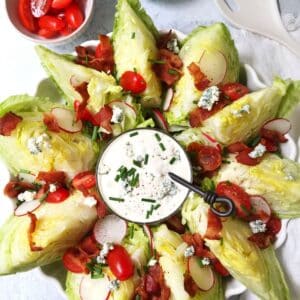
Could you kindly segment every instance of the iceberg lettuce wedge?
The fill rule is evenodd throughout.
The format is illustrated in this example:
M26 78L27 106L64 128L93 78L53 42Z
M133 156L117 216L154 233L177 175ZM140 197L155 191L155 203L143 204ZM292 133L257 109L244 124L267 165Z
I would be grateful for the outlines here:
M209 54L215 55L217 53L221 53L226 60L227 68L225 75L221 83L234 82L238 81L239 71L239 61L238 54L230 34L226 26L222 23L217 23L207 27L202 26L197 28L183 41L183 45L180 51L179 55L183 62L183 75L177 83L175 87L175 94L169 111L165 114L168 122L171 125L188 125L188 118L189 114L196 106L195 101L198 101L202 93L201 91L197 90L194 84L194 79L187 68L193 62L198 64L205 50Z
M233 277L241 282L252 292L262 299L267 300L286 300L290 299L289 289L285 280L283 272L275 254L273 247L263 250L259 249L254 243L250 242L247 238L252 235L250 228L245 222L237 219L230 218L225 222L223 222L222 236L222 240L205 240L206 244L214 254L228 270ZM182 213L183 219L193 233L197 232L203 235L206 230L207 222L207 211L209 207L198 195L192 194L183 206Z

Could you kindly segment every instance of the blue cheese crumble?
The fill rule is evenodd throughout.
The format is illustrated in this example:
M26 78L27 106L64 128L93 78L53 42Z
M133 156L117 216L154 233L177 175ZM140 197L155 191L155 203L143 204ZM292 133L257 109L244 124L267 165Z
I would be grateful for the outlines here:
M204 91L198 103L198 105L199 107L207 110L210 111L212 110L214 103L218 102L219 100L220 95L220 91L218 87L216 86L212 86L204 90Z
M55 184L50 184L49 187L49 192L53 193L54 192L58 189L57 188Z
M248 154L249 156L250 157L254 159L257 158L262 157L267 150L265 146L263 144L259 143L254 149L253 151Z
M124 117L124 114L122 109L117 106L113 106L113 116L112 114L111 122L117 124L122 122Z
M34 192L29 191L25 191L25 192L19 194L17 198L18 200L23 202L23 201L27 202L32 201L35 199L36 193L37 192L32 191Z
M158 262L156 259L152 257L149 261L147 265L149 267L156 265Z
M251 111L251 106L248 104L244 104L246 105L242 106L242 108L238 110L233 110L231 113L235 116L239 118L244 116L242 115L249 114Z
M175 38L171 39L171 40L167 42L167 49L172 52L176 54L178 54L180 50L179 47L179 43L177 38Z
M110 281L109 286L109 290L111 291L115 291L119 289L120 287L120 281L117 279Z
M256 221L251 221L249 224L252 232L255 234L261 232L265 232L267 228L266 229L266 224L261 220L254 220Z
M210 265L210 259L207 257L203 257L205 258L201 259L201 262L203 266L207 266Z
M43 152L43 150L52 148L51 147L50 141L50 137L45 133L37 137L33 137L28 139L27 142L27 147L31 154L36 155Z
M95 206L96 206L97 202L97 201L94 197L90 196L89 196L85 198L83 203L85 203L83 204L91 208Z
M189 257L193 256L195 253L195 248L192 246L190 246L186 248L184 252L184 257L188 258Z
M106 256L108 255L109 251L114 249L114 248L113 244L109 243L104 243L102 248L99 254L96 258L97 263L102 264L106 264Z

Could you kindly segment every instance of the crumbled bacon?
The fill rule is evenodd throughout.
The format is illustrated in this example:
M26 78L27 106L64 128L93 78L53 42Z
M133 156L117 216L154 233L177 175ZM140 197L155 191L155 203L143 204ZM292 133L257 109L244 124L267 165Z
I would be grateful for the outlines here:
M199 287L198 286L193 279L189 274L190 273L186 273L184 276L184 288L186 292L191 296L189 297L195 297L198 291L199 291Z
M4 190L4 194L9 197L14 198L18 196L19 194L24 192L27 190L35 190L35 186L33 184L26 182L13 180L9 182L8 182L5 187Z
M65 172L61 171L54 171L44 172L42 171L38 173L37 180L42 181L44 181L49 184L53 183L60 184L64 185L66 181L66 176Z
M216 240L217 239L221 239L221 235L222 225L221 219L216 215L213 213L211 209L209 209L208 212L208 219L207 230L205 234L205 238L210 239Z
M110 106L106 105L101 108L101 109L98 113L94 115L94 119L98 126L99 126L105 129L106 131L111 132L112 132L112 128L110 122L113 114L112 109Z
M217 258L216 257L213 261L213 266L215 271L219 273L221 276L225 277L230 275L229 271L227 270Z
M270 130L263 128L262 127L260 131L261 137L262 137L267 139L276 143L285 143L287 140L287 138L281 133L277 131Z
M183 224L181 222L181 217L177 215L173 215L173 216L169 218L166 220L166 224L168 228L169 229L174 231L180 234L183 234L185 232L185 228Z
M0 135L6 136L10 136L12 131L13 131L22 120L22 118L11 112L9 112L4 115L4 116L0 118Z
M272 245L274 242L276 238L275 239L275 235L272 234L267 232L258 232L248 237L248 240L254 243L261 249L265 249Z
M197 233L193 234L189 233L186 233L182 235L182 237L183 241L187 243L189 246L193 246L195 250L195 255L201 257L203 257L204 244L204 240L202 239L201 235Z
M148 270L147 274L142 277L138 286L136 289L136 294L140 296L142 300L166 300L170 299L170 289L166 284L164 277L164 273L162 269L159 264L150 267Z
M159 79L160 79L164 82L169 86L173 85L176 81L178 81L182 74L181 70L183 66L183 64L179 56L170 51L166 49L160 49L159 52L158 57L158 61L161 63L155 63L154 61L153 68L154 72L155 72Z
M167 49L168 51L168 47L167 46L170 41L176 38L177 38L175 33L172 32L172 30L170 30L166 33L161 35L160 36L157 43L157 48L160 49Z
M196 88L201 91L205 90L209 85L210 84L210 80L207 77L201 70L200 68L196 63L192 62L188 67L188 69L190 73L193 77L194 79L194 83Z
M110 41L109 37L100 34L99 38L100 42L96 49L89 48L81 46L77 46L75 49L77 53L76 63L98 70L106 72L108 74L112 74L114 70L114 57L113 48Z
M33 240L33 236L32 236L35 231L36 227L37 218L35 214L29 212L28 215L30 219L30 225L28 231L28 238L31 251L35 252L42 251L43 249L43 247L36 246L34 241Z
M60 128L57 121L55 117L52 113L44 113L44 116L43 121L49 131L56 132L60 132Z

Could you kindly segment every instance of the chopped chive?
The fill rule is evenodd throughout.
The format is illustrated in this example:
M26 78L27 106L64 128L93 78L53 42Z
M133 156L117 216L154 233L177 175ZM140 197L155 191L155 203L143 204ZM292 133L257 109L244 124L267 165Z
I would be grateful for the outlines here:
M133 69L133 70L136 74L137 72L137 70L135 66Z
M176 158L174 156L169 162L171 165L175 163L174 162L176 161Z
M174 69L168 69L168 73L171 75L178 75L178 71Z
M142 162L137 160L133 160L133 164L138 167L141 168L142 166Z
M118 182L120 178L120 175L118 175L115 177L115 181Z
M134 32L132 32L131 37L131 39L134 39L136 35L136 33Z
M134 236L134 228L133 224L130 228L130 238L131 240Z
M142 198L141 201L146 202L155 203L156 201L157 200L145 198Z
M160 148L164 151L166 150L166 149L163 143L159 143Z
M123 170L125 168L126 168L123 164L117 171L119 172Z
M149 63L150 62L153 64L164 64L167 63L163 60L159 60L149 59Z
M94 141L96 140L99 127L98 126L94 126L92 136L93 137L91 138L93 142Z
M128 172L127 175L129 176L133 175L136 171L136 169L135 168L131 168Z
M146 153L144 160L144 164L147 165L149 159L149 155L147 154Z
M131 186L134 187L136 186L139 180L139 174L136 174L135 176L130 183Z
M158 204L152 208L154 209L152 210L156 210L162 205Z
M124 202L124 199L122 198L113 197L109 197L109 200L120 202Z
M28 170L24 169L21 169L20 168L19 173L30 174L32 173Z
M148 219L150 215L150 211L147 211L146 215L146 219Z
M161 141L161 138L159 134L157 133L155 133L155 136L158 141Z
M131 137L138 135L138 132L134 132L129 135Z
M224 242L223 237L221 237L220 242L221 247L222 246Z

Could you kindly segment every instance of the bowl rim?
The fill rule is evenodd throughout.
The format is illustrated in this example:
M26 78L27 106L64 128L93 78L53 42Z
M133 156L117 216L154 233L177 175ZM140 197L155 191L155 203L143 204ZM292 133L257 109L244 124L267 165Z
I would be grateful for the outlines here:
M28 31L28 34L27 34L19 29L15 24L15 22L12 17L11 13L8 7L8 3L12 0L5 0L5 6L6 14L11 25L18 34L19 34L26 39L30 41L38 44L51 45L60 45L64 43L68 42L76 38L76 36L86 28L89 24L93 16L93 15L95 8L95 0L87 0L84 2L90 2L90 4L89 8L85 13L85 18L83 23L75 30L70 34L66 36L62 36L54 38L48 39L43 38L38 35L37 33L31 33L21 24L25 31Z

